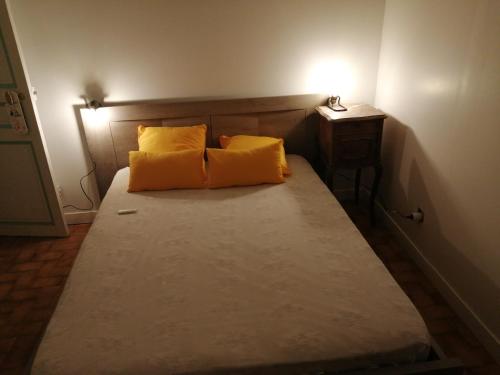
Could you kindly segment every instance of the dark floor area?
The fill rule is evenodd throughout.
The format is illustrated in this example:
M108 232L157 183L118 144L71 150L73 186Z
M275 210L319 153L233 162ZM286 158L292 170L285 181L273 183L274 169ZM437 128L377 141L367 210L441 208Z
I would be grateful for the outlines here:
M500 375L500 367L487 352L470 330L452 310L438 291L402 249L390 232L379 223L374 226L370 226L368 211L364 205L356 205L353 200L346 199L341 201L342 205L352 220L379 257L384 263L397 282L413 302L421 314L431 334L447 355L451 357L460 358L466 367L468 374L490 374Z

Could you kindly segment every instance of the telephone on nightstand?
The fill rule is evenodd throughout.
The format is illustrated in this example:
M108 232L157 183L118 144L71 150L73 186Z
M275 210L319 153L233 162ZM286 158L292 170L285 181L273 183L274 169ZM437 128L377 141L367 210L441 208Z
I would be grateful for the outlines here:
M347 111L347 108L340 104L340 96L330 96L328 100L328 107L337 112Z

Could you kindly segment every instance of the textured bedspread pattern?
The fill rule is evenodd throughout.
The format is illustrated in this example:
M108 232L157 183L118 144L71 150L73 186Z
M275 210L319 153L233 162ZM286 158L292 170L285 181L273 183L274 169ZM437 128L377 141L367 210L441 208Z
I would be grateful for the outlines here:
M32 374L180 374L219 369L355 358L370 358L374 361L412 361L425 352L429 340L424 323L415 308L384 267L335 199L303 158L290 155L289 162L293 175L283 184L208 190L181 190L127 194L128 168L119 171L83 244L60 301L41 343L32 368ZM118 216L117 209L138 209L136 214Z

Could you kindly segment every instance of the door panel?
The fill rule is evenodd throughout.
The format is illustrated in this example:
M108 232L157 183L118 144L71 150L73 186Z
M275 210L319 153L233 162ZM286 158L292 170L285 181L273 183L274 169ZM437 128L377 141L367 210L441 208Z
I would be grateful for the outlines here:
M14 88L16 87L14 75L11 63L8 54L7 48L4 37L3 38L3 33L0 33L0 87L5 88Z
M0 0L0 235L64 236L68 233L64 220L60 203L53 182L50 167L36 110L30 94L30 87L29 80L23 66L5 0ZM20 102L28 130L27 135L16 132L12 126L5 101L5 93L8 89L15 92L20 96Z
M0 28L0 90L2 89L11 88L15 87L15 82L12 70L8 56L3 34ZM2 90L0 98L0 128L11 128L11 125L9 123L7 113L3 108L5 104L4 99L3 92Z
M19 224L28 223L52 224L53 221L43 184L41 182L40 173L33 150L30 142L15 142L0 143L0 169L2 172L2 178L0 181L0 205L3 209L0 212L0 223L12 223ZM17 163L12 163L13 158ZM22 165L22 169L17 166Z

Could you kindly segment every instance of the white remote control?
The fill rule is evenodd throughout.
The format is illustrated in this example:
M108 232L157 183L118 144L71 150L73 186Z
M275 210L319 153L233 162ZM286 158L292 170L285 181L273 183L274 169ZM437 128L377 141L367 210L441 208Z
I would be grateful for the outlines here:
M132 214L137 212L137 209L120 209L119 211L118 209L118 214L121 215Z

